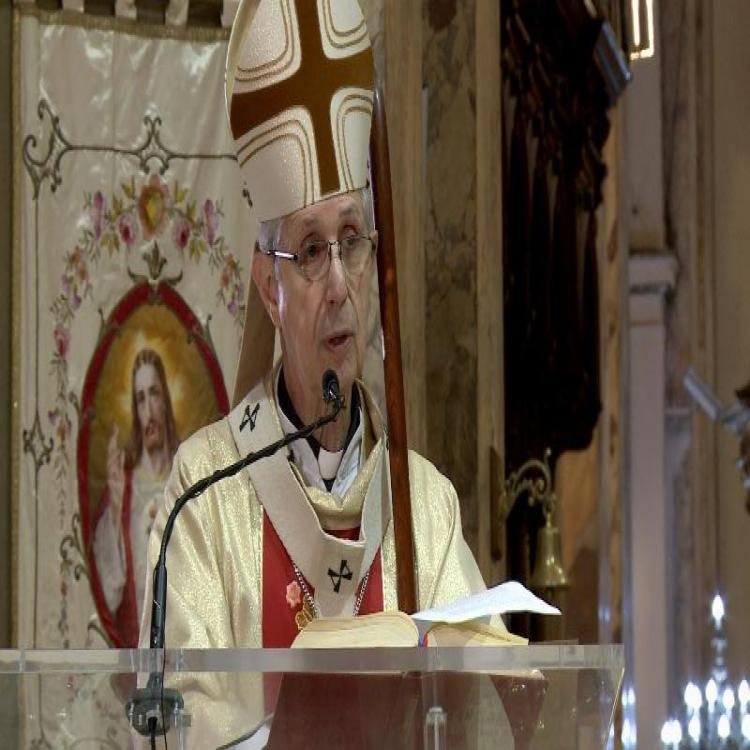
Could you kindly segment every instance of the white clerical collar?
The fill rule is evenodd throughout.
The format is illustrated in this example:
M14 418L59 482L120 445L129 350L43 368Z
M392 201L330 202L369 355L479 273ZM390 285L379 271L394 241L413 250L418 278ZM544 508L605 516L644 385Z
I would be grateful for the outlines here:
M319 467L321 476L326 482L335 479L344 453L344 449L334 452L330 452L321 446L319 449L317 460Z
M290 446L293 460L308 485L313 486L342 498L353 482L360 468L362 453L363 426L364 422L361 406L359 406L359 424L344 450L330 453L321 446L317 458L308 441L304 439L295 440ZM278 394L279 378L282 371L279 367L274 384L275 396L280 421L284 434L290 434L298 429L281 408ZM334 479L333 485L329 491L324 480Z

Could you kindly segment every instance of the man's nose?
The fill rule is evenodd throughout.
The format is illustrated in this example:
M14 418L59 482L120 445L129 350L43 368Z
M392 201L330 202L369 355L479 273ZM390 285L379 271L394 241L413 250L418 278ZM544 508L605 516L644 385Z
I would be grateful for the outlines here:
M347 285L346 274L341 257L340 253L331 248L331 257L326 290L328 302L331 304L340 304L347 298Z

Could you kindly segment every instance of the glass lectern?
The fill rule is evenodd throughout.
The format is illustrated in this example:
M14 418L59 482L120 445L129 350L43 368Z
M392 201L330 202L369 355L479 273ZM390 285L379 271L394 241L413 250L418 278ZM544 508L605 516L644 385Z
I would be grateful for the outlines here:
M150 748L152 743L133 729L133 694L147 683L150 674L164 672L164 687L179 694L185 705L169 715L169 730L157 736L156 747L181 748L344 748L401 748L431 750L480 748L601 750L607 746L623 673L622 646L535 645L526 647L400 648L321 650L132 650L68 651L15 650L0 651L0 732L4 747L85 749Z

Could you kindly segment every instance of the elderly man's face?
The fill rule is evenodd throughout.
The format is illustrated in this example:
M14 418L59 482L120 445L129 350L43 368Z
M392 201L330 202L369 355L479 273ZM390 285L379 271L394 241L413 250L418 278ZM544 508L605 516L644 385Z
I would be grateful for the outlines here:
M274 270L270 258L258 258L259 266L255 274L257 284L267 278L267 295L261 290L274 323L280 329L286 381L293 398L301 398L308 404L320 401L322 375L329 368L337 372L343 392L348 393L354 379L361 376L374 260L372 254L362 274L350 276L343 267L338 252L334 248L329 273L320 280L311 281L304 277L294 262L278 259ZM325 240L339 240L346 235L367 233L361 194L355 193L336 197L298 211L284 221L278 249L294 253L309 242ZM304 404L296 404L298 408L305 408Z

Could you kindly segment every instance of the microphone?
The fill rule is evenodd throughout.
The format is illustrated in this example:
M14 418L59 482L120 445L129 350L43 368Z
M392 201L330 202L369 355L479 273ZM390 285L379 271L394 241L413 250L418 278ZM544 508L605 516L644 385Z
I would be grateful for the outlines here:
M333 406L333 410L306 426L255 452L249 454L230 465L200 480L187 489L176 501L168 517L162 537L159 555L153 574L153 593L151 613L150 649L163 649L165 638L167 583L166 552L177 516L188 502L204 493L210 487L221 480L235 475L248 466L263 458L269 457L292 442L309 437L317 430L335 420L345 405L336 374L333 370L326 370L322 380L322 393L324 402ZM163 685L163 675L152 671L146 688L137 690L125 708L131 724L142 736L153 736L154 732L166 732L169 728L169 714L174 714L176 708L182 708L182 698L177 691L165 689Z
M344 398L341 396L339 382L335 371L329 369L324 372L322 380L323 400L328 404L333 404L339 409L343 408L345 404Z

